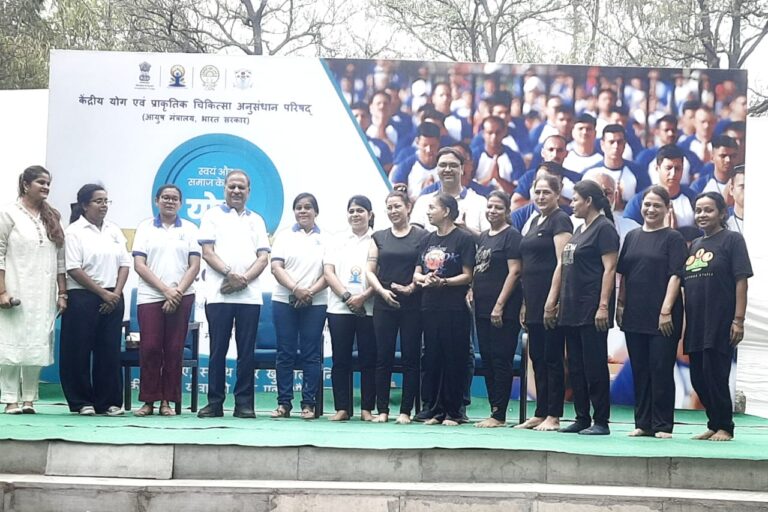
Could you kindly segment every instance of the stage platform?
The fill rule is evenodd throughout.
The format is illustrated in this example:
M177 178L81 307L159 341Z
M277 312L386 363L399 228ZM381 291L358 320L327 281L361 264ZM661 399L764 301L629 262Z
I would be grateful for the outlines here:
M34 510L167 510L147 506L153 495L158 505L175 494L231 494L230 505L198 510L243 510L244 502L267 503L265 510L325 510L342 502L363 504L368 497L386 510L423 510L418 504L448 511L456 503L518 504L509 510L551 510L546 503L563 505L556 510L602 510L604 508L578 508L588 502L637 507L644 496L650 508L622 508L614 510L768 510L768 419L738 414L735 440L723 443L690 440L691 436L704 430L705 416L701 411L677 411L674 439L629 438L625 435L633 428L631 408L613 407L610 437L593 437L517 430L511 428L479 429L469 425L454 427L363 423L357 419L347 422L331 422L325 417L311 422L295 418L272 421L267 414L274 406L274 394L257 395L257 420L233 419L230 408L224 418L199 419L187 410L180 417L81 417L69 413L56 386L44 385L37 415L0 415L0 480L4 495L2 512ZM99 498L106 493L125 493L129 507L99 507ZM468 412L473 421L488 414L487 401L477 398ZM563 489L557 486L577 486L572 509L564 508ZM61 508L50 508L31 498L34 494L50 499ZM515 402L507 417L517 418ZM284 505L275 508L275 497L282 497ZM255 504L247 510L262 510ZM313 494L308 489L325 489ZM364 508L378 511L378 505Z

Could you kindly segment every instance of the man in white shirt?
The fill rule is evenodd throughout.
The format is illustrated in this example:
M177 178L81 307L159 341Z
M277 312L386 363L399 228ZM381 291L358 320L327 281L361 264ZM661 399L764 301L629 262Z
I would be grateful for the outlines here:
M695 112L694 123L695 133L679 144L683 148L691 151L705 164L712 161L712 141L715 125L714 114L710 108L702 104Z
M435 227L428 222L427 211L430 202L434 196L443 193L451 195L457 199L459 210L459 216L456 221L456 225L462 225L472 232L477 234L490 227L485 215L487 200L469 188L463 187L461 183L462 169L465 160L463 154L456 149L451 147L441 148L437 155L437 168L440 185L435 192L420 196L414 205L411 217L411 223L422 227L430 231L436 231ZM440 156L450 154L456 157L461 164L457 166L451 165L455 162L440 162Z
M584 113L577 117L573 125L572 133L573 141L567 145L568 153L562 164L564 167L575 172L582 173L588 168L596 164L602 160L602 156L595 150L596 130L596 121L593 116Z
M225 399L226 357L234 323L237 352L236 384L234 390L235 402L234 417L254 418L254 352L261 305L263 301L259 277L267 266L270 247L265 224L261 216L246 207L250 191L250 179L244 171L234 169L227 177L225 183L225 204L212 208L205 213L201 221L199 242L202 247L202 256L207 264L205 281L208 286L206 302L206 315L209 323L210 351L208 378L208 405L198 412L198 417L219 417L223 415L223 404Z

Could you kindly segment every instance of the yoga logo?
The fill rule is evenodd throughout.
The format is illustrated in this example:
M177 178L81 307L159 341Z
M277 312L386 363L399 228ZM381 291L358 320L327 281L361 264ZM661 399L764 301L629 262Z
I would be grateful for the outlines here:
M714 260L714 254L709 251L705 251L705 249L699 249L696 253L688 258L686 262L686 271L694 272L698 272L707 267L708 267L710 261Z

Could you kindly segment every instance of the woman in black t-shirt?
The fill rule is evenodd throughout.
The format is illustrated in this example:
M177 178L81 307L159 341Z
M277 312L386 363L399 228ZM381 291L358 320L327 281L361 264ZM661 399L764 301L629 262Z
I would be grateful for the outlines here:
M374 422L387 422L389 417L390 384L398 333L400 337L401 364L403 368L402 399L397 424L410 424L412 411L419 386L422 326L421 321L421 291L412 280L421 242L428 232L418 227L409 225L409 216L412 205L406 193L394 190L386 197L386 210L393 227L375 232L368 255L367 274L368 282L375 292L373 318L377 355L375 384L378 415L374 417Z
M481 233L477 246L474 271L474 279L470 293L474 304L476 329L482 361L486 371L485 379L491 410L490 417L474 425L481 428L498 427L506 425L506 415L512 384L513 361L520 329L519 312L522 300L522 291L518 281L520 273L520 243L522 236L508 221L511 201L509 195L500 191L492 191L489 196L485 215L491 228Z
M696 225L704 231L704 236L693 241L685 267L684 281L685 297L686 329L683 348L690 358L690 374L692 384L706 410L708 418L707 431L693 438L703 440L728 441L733 438L734 427L732 413L732 404L729 387L729 379L735 346L743 339L745 314L747 302L747 279L753 275L749 257L744 239L740 234L726 229L727 207L722 196L711 191L698 195L695 202L694 213Z
M675 384L673 375L677 346L682 330L683 308L680 285L688 250L683 235L664 225L670 210L670 197L666 188L656 185L647 189L642 196L641 211L644 222L643 226L627 233L619 256L617 271L621 276L616 316L617 323L625 333L632 371L635 395L635 428L629 435L633 437L640 436L671 437L674 421Z
M422 290L422 317L424 332L424 373L422 383L422 392L425 403L433 404L431 409L424 414L427 418L426 424L440 424L455 426L465 421L460 411L464 392L467 354L470 338L471 318L465 300L472 279L476 248L474 239L469 232L456 226L455 221L459 215L458 204L455 198L446 194L439 194L433 197L426 213L430 223L437 228L436 232L429 233L422 243L419 261L414 272L414 281Z
M534 183L534 201L540 213L534 216L529 228L520 245L522 260L522 278L524 302L521 312L521 322L528 332L529 352L533 367L536 391L536 410L533 417L515 427L543 431L559 430L563 408L565 387L564 364L565 335L563 329L557 325L554 313L560 291L562 250L572 237L573 227L569 215L559 208L559 199L562 186L561 179L552 175L542 175ZM550 326L544 323L545 306L551 311Z
M569 242L565 245L562 256L562 274L558 322L565 329L569 375L574 395L575 422L567 427L560 429L560 432L588 435L608 435L610 431L608 425L610 410L609 386L610 380L607 363L607 333L613 322L616 262L619 245L619 236L615 229L609 201L598 184L588 179L575 184L572 206L575 217L584 219L584 224L578 228ZM594 410L594 424L590 413L590 401ZM549 311L545 307L545 323Z

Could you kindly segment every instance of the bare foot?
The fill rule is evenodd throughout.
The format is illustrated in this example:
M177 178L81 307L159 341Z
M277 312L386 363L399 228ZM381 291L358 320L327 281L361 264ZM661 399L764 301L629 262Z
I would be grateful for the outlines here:
M490 417L477 423L476 422L474 426L478 428L490 428L501 427L506 426L506 422L502 422L494 418Z
M650 437L654 435L653 432L639 428L636 428L627 435L630 437Z
M442 423L443 426L459 426L459 423L453 420L449 419L445 419Z
M432 418L424 422L425 425L437 425L442 423L442 421L438 419L434 418Z
M405 425L406 424L410 424L411 422L411 417L407 414L400 413L395 422L397 424Z
M388 421L388 414L386 413L381 413L373 417L372 422L375 423L387 423Z
M347 411L341 410L335 413L330 419L329 417L329 421L345 421L349 420L349 415Z
M372 421L374 418L373 414L368 410L362 410L361 413L361 420L364 421Z
M711 430L707 430L707 431L701 434L695 436L691 439L698 440L709 440L715 433L715 432Z
M514 428L519 429L532 429L538 426L545 421L545 418L537 417L533 417L518 425L514 426Z
M673 437L672 433L664 432L656 432L654 436L655 438L662 439L669 439Z
M560 426L560 421L558 417L548 416L542 423L532 429L538 431L555 431L559 430Z
M733 439L733 435L726 431L722 430L718 430L718 431L711 436L710 436L709 440L712 441L730 441Z

